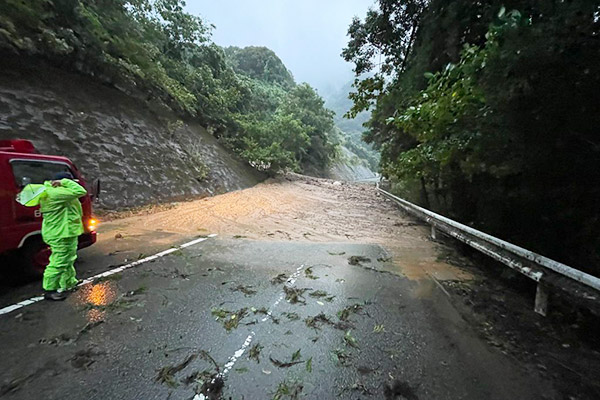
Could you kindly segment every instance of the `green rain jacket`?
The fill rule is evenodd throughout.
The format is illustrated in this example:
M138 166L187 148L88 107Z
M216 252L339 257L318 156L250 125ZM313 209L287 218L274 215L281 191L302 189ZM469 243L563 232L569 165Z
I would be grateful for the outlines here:
M84 229L82 219L83 213L81 204L78 199L87 193L85 189L75 181L68 179L62 179L60 187L53 187L51 181L47 181L42 185L28 185L34 190L41 188L43 185L44 190L41 194L25 204L27 206L33 206L40 205L40 210L43 216L42 229L42 238L46 240L76 237L84 233Z

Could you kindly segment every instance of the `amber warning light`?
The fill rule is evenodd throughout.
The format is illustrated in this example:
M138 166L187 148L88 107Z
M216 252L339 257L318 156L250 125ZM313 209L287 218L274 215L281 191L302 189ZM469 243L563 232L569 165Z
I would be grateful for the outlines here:
M96 230L99 221L97 219L91 218L88 220L87 227L90 232L91 232Z

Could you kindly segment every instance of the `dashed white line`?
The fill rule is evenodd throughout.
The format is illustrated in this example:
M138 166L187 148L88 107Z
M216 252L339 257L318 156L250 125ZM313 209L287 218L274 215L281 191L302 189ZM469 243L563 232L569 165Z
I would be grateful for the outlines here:
M251 343L256 333L252 331L248 336L244 342L241 348L234 353L229 359L227 363L224 365L223 370L219 375L222 379L232 368L239 357L241 357L247 348Z
M229 358L227 363L223 366L223 371L218 374L212 381L213 385L217 379L223 379L233 367L238 359L240 358L251 343L255 336L255 332L252 330L240 348ZM264 322L271 318L273 310L283 299L286 293L282 292L278 298L267 312L267 314L260 322ZM295 272L287 279L285 284L290 286L295 283L305 265L303 264L297 268ZM205 395L200 393L195 395L192 400L206 400L207 398Z
M112 275L134 267L147 262L152 261L165 256L179 250L196 244L218 235L214 234L211 234L206 237L195 239L178 246L165 250L158 253L133 262L98 274L84 280L77 286L80 287L89 284L98 279ZM0 309L0 315L8 314L16 310L36 303L44 299L44 296L37 296Z
M261 323L267 321L272 315L272 311L284 298L285 294L286 293L282 292L279 297L268 311L266 316L261 319ZM301 272L305 265L301 265L301 266L297 268L295 272L287 279L286 283L290 286L292 286L296 281Z

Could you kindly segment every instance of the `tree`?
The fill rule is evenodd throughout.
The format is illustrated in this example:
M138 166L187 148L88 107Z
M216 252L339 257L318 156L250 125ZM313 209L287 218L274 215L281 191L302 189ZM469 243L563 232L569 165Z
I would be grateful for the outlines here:
M350 41L353 54L367 54L370 47L384 50L386 66L357 82L354 111L373 105L366 138L381 150L382 171L404 195L460 220L547 255L591 271L600 271L600 232L597 223L600 213L595 205L600 199L600 146L596 128L600 123L600 44L597 38L600 31L597 4L586 0L560 2L508 1L506 9L498 2L432 1L420 12L416 36L408 53L394 52L404 40L378 35L372 24L361 24L367 33L352 28L360 40ZM404 25L388 16L382 26L399 24L398 31L415 19L405 16ZM360 72L365 64L362 58L352 58ZM385 3L380 1L380 10L373 13L383 18Z

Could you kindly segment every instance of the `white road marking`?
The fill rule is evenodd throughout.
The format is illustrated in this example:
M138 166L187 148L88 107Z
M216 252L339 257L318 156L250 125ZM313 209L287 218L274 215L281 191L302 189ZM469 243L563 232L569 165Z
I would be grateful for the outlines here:
M240 358L251 343L255 336L255 332L252 330L240 348L229 358L227 363L224 366L222 371L213 379L212 384L219 378L224 379L227 374L233 367L238 359ZM272 312L283 299L285 295L283 291L267 312L267 315L261 319L261 322L265 322L272 316ZM301 265L287 280L285 284L291 286L295 283L305 265ZM196 394L192 400L206 400L206 396L203 394Z
M234 353L229 359L227 363L224 365L223 370L218 376L222 378L232 369L235 363L243 354L247 348L251 343L256 333L252 331L248 336L244 342L241 348Z
M279 297L268 311L266 316L261 319L261 322L264 322L268 320L272 315L272 311L284 298L285 294L286 293L282 292ZM301 266L297 268L295 272L287 279L286 284L290 286L292 286L296 281L301 272L305 265L301 265Z
M165 256L181 249L197 244L206 240L209 238L216 237L216 234L211 234L206 237L196 239L178 246L165 250L158 253L116 268L98 274L84 280L76 286L80 287L91 283L100 278L106 277L123 271L147 262L152 261ZM16 310L44 300L44 296L37 296L0 309L0 315L8 314Z

